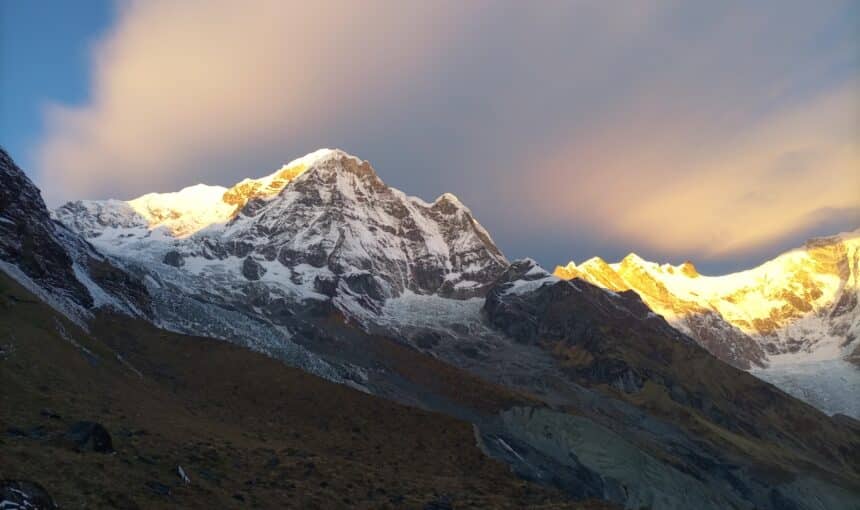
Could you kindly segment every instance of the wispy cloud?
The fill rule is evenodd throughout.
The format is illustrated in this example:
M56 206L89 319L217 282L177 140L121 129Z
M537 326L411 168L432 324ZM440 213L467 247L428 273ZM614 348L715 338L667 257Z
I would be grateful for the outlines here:
M592 140L571 142L536 167L550 169L532 200L562 230L568 230L566 218L576 225L603 229L616 238L669 256L680 251L711 259L753 250L797 232L807 232L812 224L829 223L823 216L832 214L846 219L846 211L855 211L854 220L860 224L856 211L860 204L860 154L856 84L820 95L796 109L778 110L718 141L696 136L697 118L684 118L680 111L675 118L653 117L654 133L643 130L635 141L624 136L622 126L611 127ZM660 127L666 124L685 125L692 133L667 140ZM555 187L564 174L574 169L578 177L565 187ZM628 141L619 147L615 134L619 132Z
M435 8L431 3L411 5L407 10L390 1L287 3L275 0L244 2L216 0L178 2L155 0L122 4L116 26L94 51L93 101L81 107L50 105L47 111L49 130L41 149L40 169L49 192L59 198L113 194L126 197L153 187L171 186L188 179L223 178L225 172L265 172L270 168L242 168L259 150L273 150L343 122L358 127L360 118L370 118L391 99L404 95L397 89L415 73L429 69L444 50L446 35L457 27L458 7ZM297 155L284 151L279 157L288 159Z

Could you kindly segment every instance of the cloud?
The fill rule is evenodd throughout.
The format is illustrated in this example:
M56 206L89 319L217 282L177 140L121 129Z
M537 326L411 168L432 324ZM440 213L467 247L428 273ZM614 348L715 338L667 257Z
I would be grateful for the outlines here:
M667 141L658 127L615 150L615 126L583 143L574 142L536 166L551 170L537 196L531 197L535 205L547 209L540 214L554 214L559 229L569 229L564 219L573 219L573 225L599 226L613 238L668 256L682 252L713 259L752 251L820 225L832 225L827 217L852 218L860 225L860 172L857 83L820 95L797 109L779 110L717 142L690 135ZM576 192L548 186L573 168L579 177L571 185ZM688 126L693 131L696 121L682 117L655 121Z
M200 178L222 178L226 168L252 159L247 155L327 130L334 123L357 123L387 101L402 95L396 88L418 69L429 69L445 48L446 33L456 27L459 7L437 8L428 3L398 9L395 2L377 1L343 4L337 2L289 3L272 0L245 2L217 0L177 2L153 0L120 4L116 27L95 47L92 100L79 108L51 104L47 110L48 133L40 149L40 172L49 192L57 197L132 195L153 187L177 185L188 173ZM266 172L269 167L231 170ZM279 157L288 159L297 155L284 153Z
M154 190L166 191L197 182L228 185L244 177L263 175L290 159L322 146L338 146L370 160L388 183L428 199L451 190L468 203L510 256L533 254L547 264L623 248L674 258L727 259L783 242L793 234L835 224L821 215L846 219L858 205L858 71L856 24L859 9L850 2L710 2L641 1L626 5L595 1L545 2L538 7L518 2L319 2L151 1L121 4L115 26L94 49L91 100L80 106L51 105L47 110L48 130L39 152L37 173L51 203L70 198L130 197Z

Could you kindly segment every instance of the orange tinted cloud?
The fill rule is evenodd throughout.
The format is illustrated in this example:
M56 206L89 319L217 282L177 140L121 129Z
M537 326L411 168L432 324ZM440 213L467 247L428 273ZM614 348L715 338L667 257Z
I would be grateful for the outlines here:
M601 229L608 237L626 241L632 248L643 247L665 254L681 252L712 258L748 252L814 226L826 210L852 212L860 221L860 104L855 83L824 94L797 108L779 111L720 140L704 140L696 134L693 120L669 116L640 119L632 126L609 125L584 140L575 140L535 166L550 170L536 178L545 180L544 185L539 185L535 205L548 204L542 214L555 214L558 225L570 221L562 230ZM577 178L560 187L566 173L576 174ZM625 130L633 128L639 136L633 140ZM637 123L652 122L651 132Z
M229 185L245 177L265 175L287 161L322 146L338 146L370 160L388 183L428 199L450 190L465 200L510 256L531 255L548 264L598 255L613 258L605 249L638 250L655 257L721 259L750 253L808 232L827 233L831 225L859 219L856 9L850 1L698 2L635 2L631 7L596 1L546 2L537 7L523 2L327 2L151 0L123 4L115 26L94 48L91 100L81 106L51 106L36 171L50 202L76 198L127 198L151 191L167 191L198 182Z
M40 148L38 167L51 198L75 198L110 194L124 198L148 187L170 185L174 173L198 166L201 179L207 176L203 165L218 164L219 156L276 145L300 134L320 130L336 118L343 122L352 117L369 115L396 92L396 88L420 68L429 68L445 48L446 33L456 27L458 18L469 6L437 8L431 3L417 3L406 9L391 1L290 3L277 0L258 0L251 3L222 0L198 0L182 1L149 0L121 4L115 28L95 47L92 100L81 107L50 105L47 112L48 132ZM248 175L266 173L271 168L253 168ZM281 154L285 161L301 154Z

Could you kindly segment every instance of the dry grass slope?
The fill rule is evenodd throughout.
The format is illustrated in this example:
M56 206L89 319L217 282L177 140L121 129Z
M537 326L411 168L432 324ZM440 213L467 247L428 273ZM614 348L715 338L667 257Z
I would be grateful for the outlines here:
M165 332L145 323L114 316L101 316L88 334L76 328L0 273L0 434L0 479L26 479L43 484L63 508L421 508L432 502L451 502L454 508L610 508L600 502L571 502L558 492L517 479L505 465L485 457L476 446L471 425L445 416L399 405L321 380L273 360L226 343ZM59 439L72 423L82 420L101 422L112 434L115 454L76 451ZM192 483L184 484L177 471L180 464Z

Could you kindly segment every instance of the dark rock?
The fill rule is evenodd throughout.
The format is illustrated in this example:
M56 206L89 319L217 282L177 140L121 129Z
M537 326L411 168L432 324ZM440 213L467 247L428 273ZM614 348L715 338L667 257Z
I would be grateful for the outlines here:
M791 499L782 494L781 490L775 488L770 491L770 501L772 508L782 510L801 510L802 507Z
M112 492L104 494L104 499L105 499L109 508L117 510L140 510L140 506L128 495L120 492Z
M842 425L850 428L854 430L855 432L860 433L860 421L855 418L839 413L835 413L831 418L836 422Z
M52 410L47 408L45 408L40 411L40 415L48 418L58 420L62 418L59 414Z
M200 476L202 478L217 485L220 485L220 476L212 471L202 468L197 470L197 472Z
M44 427L40 426L31 427L31 428L27 430L15 426L7 428L6 434L11 437L25 438L38 440L46 438L48 434Z
M232 241L227 244L226 250L229 254L235 256L239 258L243 258L249 256L254 250L254 245L250 243L241 241Z
M481 357L481 353L475 346L469 345L457 345L457 350L467 357L473 359L477 359Z
M13 426L6 429L6 434L11 437L22 437L24 438L29 437L27 431L18 427Z
M338 286L338 278L331 278L319 276L316 276L314 280L314 289L318 292L324 295L328 296L332 296L336 295L337 290Z
M257 254L261 255L264 259L271 262L277 259L278 252L278 248L273 245L266 245L255 250Z
M438 345L441 340L442 336L440 333L431 331L427 331L429 332L424 332L416 336L414 340L417 346L423 349L430 349Z
M644 384L643 378L626 364L620 360L610 358L597 360L586 367L577 371L577 374L590 382L598 384L607 384L625 393L631 394L636 393L641 390Z
M424 510L453 510L454 506L450 497L446 495L442 495L429 502L424 505Z
M171 490L170 486L164 484L156 481L147 481L146 486L154 493L163 496L171 496Z
M65 436L66 439L72 441L79 450L89 450L101 453L109 453L114 451L110 434L105 427L98 423L85 421L81 421L71 426Z
M430 292L435 292L443 283L445 276L445 270L434 260L420 260L412 267L413 277L419 289L426 290Z
M178 268L184 266L185 262L183 256L179 252L175 251L168 251L163 258L162 262L167 265L169 265Z
M328 259L328 253L322 244L316 244L307 247L301 251L296 250L289 248L284 248L279 251L278 258L279 262L287 267L293 267L300 264L305 263L318 268L325 266Z
M31 428L28 432L31 439L35 439L39 440L48 437L48 433L43 426L36 426Z
M122 270L98 252L84 239L64 225L52 219L37 188L15 164L6 152L0 149L0 227L0 259L14 265L46 291L62 300L87 309L94 307L93 295L77 276L75 265L109 294L131 304L144 315L151 314L150 298L143 283ZM69 207L84 207L79 204Z
M35 482L19 480L2 480L0 483L0 509L5 510L52 510L57 508L55 503L47 491L39 484Z
M358 294L367 296L374 300L381 301L385 299L385 292L377 279L372 275L368 273L361 274L349 274L343 278L350 290Z
M86 287L75 277L72 260L55 231L55 226L38 189L4 150L0 149L0 220L0 259L13 264L37 283L65 294L73 301L89 309L93 304L93 300Z
M255 281L260 279L265 274L266 270L262 265L251 257L249 256L244 259L241 270L244 277L250 280Z
M202 254L206 259L213 260L222 260L228 257L229 255L227 248L221 244L218 240L208 238L204 241Z
M89 258L86 264L87 270L91 277L97 284L111 293L123 296L140 310L147 312L151 309L151 297L142 281L126 272L114 266L107 259Z

